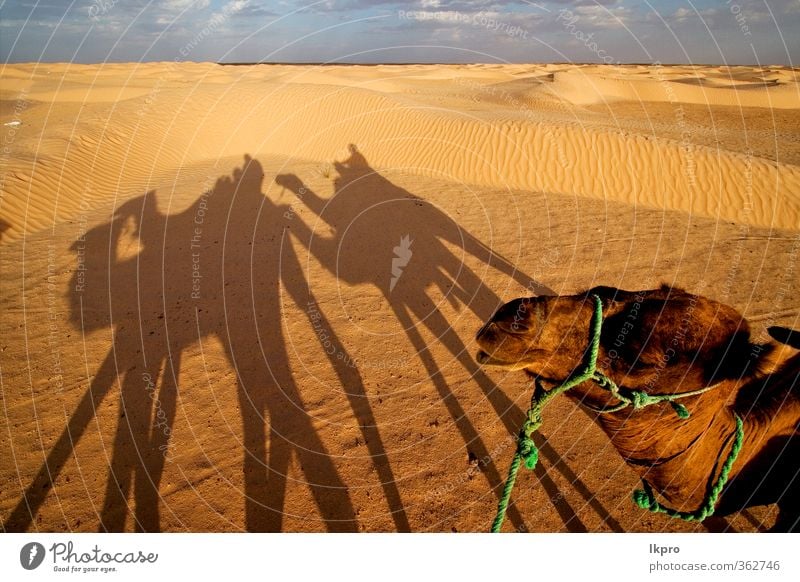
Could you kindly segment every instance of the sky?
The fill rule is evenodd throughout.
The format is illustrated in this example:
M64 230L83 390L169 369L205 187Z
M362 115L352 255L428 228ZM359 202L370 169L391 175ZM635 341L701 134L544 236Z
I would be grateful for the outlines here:
M427 63L578 62L796 65L800 59L800 0L668 0L664 1L618 0L485 1L469 0L318 0L0 0L0 58L4 62L141 62L146 61Z

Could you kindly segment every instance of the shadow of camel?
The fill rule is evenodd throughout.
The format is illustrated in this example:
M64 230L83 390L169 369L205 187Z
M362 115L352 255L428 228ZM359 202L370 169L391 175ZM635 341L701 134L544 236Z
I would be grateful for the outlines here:
M290 455L295 454L328 531L355 531L359 528L348 491L304 408L301 395L289 369L281 315L281 286L310 319L306 306L314 301L286 233L286 207L275 204L261 192L264 174L261 164L246 155L243 167L222 178L185 211L169 216L158 211L154 191L123 204L110 223L93 229L72 248L84 259L70 284L71 323L84 331L113 328L113 345L61 435L5 526L7 530L26 530L104 397L120 382L120 411L104 502L100 517L102 530L121 531L130 514L138 531L159 531L159 484L171 450L170 439L180 391L178 381L182 353L210 336L218 337L236 374L239 405L243 422L245 525L249 531L281 531ZM397 530L409 531L408 521L358 370L329 356L367 445ZM328 339L340 353L347 353L333 332ZM324 314L317 310L311 323L326 322ZM125 239L135 241L139 249L122 248Z
M523 411L495 385L485 373L427 293L428 287L437 286L450 304L466 306L483 322L504 302L447 246L460 249L525 286L531 294L554 295L552 290L528 277L461 227L441 209L394 184L371 167L356 146L350 144L348 160L335 163L334 195L326 199L315 193L294 173L276 176L276 184L290 190L325 225L334 231L332 236L321 236L303 223L292 227L292 232L324 268L349 285L372 285L382 292L456 425L470 453L479 459L491 459L488 448L445 380L420 330L423 326L440 342L479 386L510 434L516 434L524 417ZM543 443L542 452L567 479L612 529L620 530L619 525L551 446ZM585 527L543 468L537 468L537 477L551 498L560 500L554 506L569 531L587 531ZM493 461L481 467L490 485L499 495L504 481ZM509 519L518 531L526 529L522 518L513 507Z

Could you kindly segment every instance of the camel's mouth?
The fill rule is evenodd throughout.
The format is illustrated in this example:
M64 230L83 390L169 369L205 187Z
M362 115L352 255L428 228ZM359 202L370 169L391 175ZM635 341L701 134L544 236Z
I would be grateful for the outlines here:
M482 366L503 368L509 370L515 370L526 369L524 368L530 364L528 362L516 361L506 361L493 356L483 350L479 350L476 355L476 361Z
M483 350L479 350L476 355L476 360L481 366L498 368L513 371L523 371L528 378L537 382L544 391L548 391L564 382L561 380L541 375L541 373L533 368L533 362L525 360L511 361L502 360L491 355Z

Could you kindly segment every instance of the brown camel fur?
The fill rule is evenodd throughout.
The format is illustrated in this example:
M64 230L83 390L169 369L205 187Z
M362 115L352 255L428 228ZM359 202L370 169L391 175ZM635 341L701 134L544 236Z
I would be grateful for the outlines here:
M666 402L634 410L631 406L615 412L591 412L626 462L651 485L661 503L686 512L697 509L716 478L733 442L736 413L744 422L744 441L714 515L728 515L750 506L778 503L779 513L774 531L796 531L800 522L800 353L778 362L776 343L752 343L748 324L736 310L721 303L668 286L656 290L629 292L600 286L577 295L517 299L502 306L476 335L481 350L476 357L481 364L525 371L551 389L582 369L589 341L590 322L594 308L593 294L601 297L604 316L597 367L622 388L656 394L676 394L714 386L709 392L679 400L692 413L688 419L681 419ZM618 403L609 392L588 380L567 392L567 396L595 411Z

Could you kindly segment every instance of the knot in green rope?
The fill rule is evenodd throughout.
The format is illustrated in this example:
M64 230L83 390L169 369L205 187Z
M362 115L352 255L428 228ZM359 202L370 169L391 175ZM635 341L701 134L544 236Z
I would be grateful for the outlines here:
M532 436L539 428L543 422L541 415L541 406L534 402L531 408L528 412L526 421L525 421L518 437L518 443L517 450L527 469L534 469L538 461L538 449L533 440Z
M631 404L634 409L639 409L644 407L650 404L650 399L649 395L641 391L633 391L631 395Z
M531 437L521 437L518 443L518 453L524 462L527 469L532 470L534 469L538 461L538 449Z

